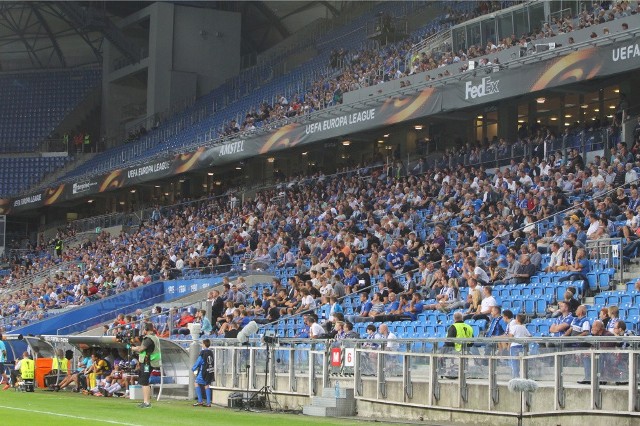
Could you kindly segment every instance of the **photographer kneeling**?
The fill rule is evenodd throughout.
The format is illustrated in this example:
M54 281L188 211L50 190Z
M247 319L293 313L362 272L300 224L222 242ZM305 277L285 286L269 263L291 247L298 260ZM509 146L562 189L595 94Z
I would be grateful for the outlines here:
M160 341L156 335L153 324L148 322L144 327L143 336L140 346L131 346L131 350L139 353L140 373L138 382L142 386L143 392L143 402L138 406L141 408L150 408L151 390L149 381L151 374L153 368L160 368L161 364Z

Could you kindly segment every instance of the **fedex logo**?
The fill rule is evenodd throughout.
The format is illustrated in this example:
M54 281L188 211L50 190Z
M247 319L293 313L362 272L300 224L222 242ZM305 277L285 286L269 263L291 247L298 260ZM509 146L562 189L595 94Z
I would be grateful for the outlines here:
M465 100L472 99L500 92L498 86L499 80L492 81L490 77L484 77L481 82L477 85L473 85L473 82L465 82Z

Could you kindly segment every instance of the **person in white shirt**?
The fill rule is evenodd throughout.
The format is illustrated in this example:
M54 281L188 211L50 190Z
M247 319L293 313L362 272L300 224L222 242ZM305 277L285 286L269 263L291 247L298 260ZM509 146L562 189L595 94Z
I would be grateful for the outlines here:
M297 312L298 313L305 311L313 310L316 306L315 300L313 297L306 288L303 288L299 290L302 297L301 302L301 304Z
M526 318L524 314L518 314L514 321L513 314L510 310L505 310L503 313L503 319L508 323L507 332L507 337L518 338L532 337L530 333L524 324ZM523 349L522 343L518 342L512 342L510 346L510 356L513 357L511 361L512 371L512 378L520 378L520 361L519 357L522 353Z
M306 321L309 326L309 334L310 338L315 339L320 338L327 333L322 326L318 324L315 315L309 315L306 317Z
M184 266L184 262L182 258L179 256L178 256L176 261L175 262L175 268L179 270L182 270Z
M586 233L588 239L592 239L592 237L595 237L600 228L600 224L596 217L594 215L590 215L589 219L590 223Z
M472 319L477 320L483 319L489 322L491 321L490 314L491 316L491 311L494 306L498 306L496 299L492 295L492 286L483 286L482 290L483 298L479 307L475 314L472 317Z
M474 263L472 260L467 262L468 271L466 279L472 278L476 279L481 285L485 285L489 283L490 279L486 271L480 267L478 263Z
M626 170L625 177L625 184L628 184L636 182L638 180L638 176L636 171L631 167L633 167L633 163L627 163L625 166Z
M391 332L386 324L381 324L378 329L378 332L381 337L382 338L387 340L386 347L387 351L396 351L399 349L399 345L396 340L397 340L397 336L392 332Z

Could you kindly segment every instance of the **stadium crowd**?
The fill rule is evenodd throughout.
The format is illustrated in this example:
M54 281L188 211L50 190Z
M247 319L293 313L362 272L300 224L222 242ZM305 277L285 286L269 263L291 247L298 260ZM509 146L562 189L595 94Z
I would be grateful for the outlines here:
M434 80L452 75L448 69L443 71L439 69L448 65L460 63L459 73L467 71L469 60L493 54L514 46L527 48L537 41L561 34L626 17L639 12L640 5L634 9L628 1L595 3L588 9L575 16L556 17L551 23L546 23L540 28L534 28L530 33L517 35L513 34L500 40L489 40L485 46L471 45L466 49L453 52L451 46L444 46L431 52L416 53L407 60L412 51L413 43L410 38L375 49L363 49L356 52L351 52L341 49L331 55L331 67L341 67L339 75L331 75L314 82L305 94L294 94L290 99L283 95L278 95L275 104L263 103L259 106L250 110L242 121L231 120L220 133L227 136L244 131L250 131L261 125L268 125L288 118L303 115L342 103L344 93L394 80L405 78L409 75L432 71L437 74L426 74L426 81ZM501 6L500 2L479 2L476 8L471 10L448 8L447 13L441 17L443 28L498 10ZM495 59L482 58L478 66L491 66L500 62ZM404 85L411 85L408 80L400 82Z
M427 282L423 270L447 267L441 278L459 278L458 285L468 285L467 258L475 253L491 278L483 284L502 281L501 270L509 272L506 247L513 251L513 261L519 261L519 255L553 252L552 244L572 237L574 246L582 246L588 238L600 238L619 234L629 240L624 254L632 254L636 248L637 211L633 205L629 216L625 210L636 189L622 191L621 185L633 185L638 176L634 168L640 144L640 132L636 132L638 141L630 151L623 143L611 149L610 155L586 166L577 150L551 152L545 159L542 149L530 148L532 156L513 161L490 177L482 167L448 166L447 155L432 169L422 159L410 168L399 160L384 166L382 160L328 177L320 173L306 177L298 176L276 189L263 190L253 200L242 205L234 198L217 198L169 208L156 207L149 222L133 233L113 236L103 231L94 242L87 241L73 248L65 248L59 256L46 249L43 240L30 255L21 257L10 274L0 281L0 310L5 328L10 329L44 318L48 312L79 305L128 290L160 278L172 279L191 269L206 273L224 273L244 263L255 269L276 266L296 268L298 288L309 278L313 285L307 289L312 295L325 298L313 302L327 304L337 281L352 280L361 273L358 264L371 276L380 278L390 271L393 285L382 286L395 293L400 304L410 306L393 275L408 273L401 281L413 283L423 299L434 299L447 284L443 279ZM301 289L283 294L247 295L234 303L246 307L237 312L237 323L267 312L272 320L284 314L305 311L301 301L306 296ZM548 235L540 235L534 223L571 207L570 200L607 196L601 203L580 205L561 222L556 215ZM556 139L550 129L522 128L517 144L540 146ZM56 266L60 269L39 284L15 290L11 284L29 274ZM508 146L503 139L467 148L480 154ZM221 314L210 319L215 329L229 319ZM56 241L75 233L71 227L60 230ZM632 224L616 230L614 223L634 219ZM465 301L445 299L455 306L465 306ZM495 242L494 253L485 244L489 242ZM261 300L257 311L246 303L254 304ZM272 297L278 310L269 309ZM420 267L420 279L412 275ZM351 284L343 292L354 291ZM592 222L602 223L597 230ZM539 258L534 265L540 270Z
M500 277L500 269L507 269L509 251L515 260L542 250L552 251L551 244L571 240L574 247L583 245L586 239L613 235L620 231L626 239L634 239L637 219L618 232L613 222L625 219L628 198L634 195L623 193L601 203L574 204L575 210L554 223L562 228L541 236L533 223L572 207L569 199L609 195L609 190L634 182L634 159L625 145L619 145L611 156L586 165L577 151L555 153L544 158L541 150L532 150L532 156L513 163L490 177L481 165L472 168L443 164L430 171L420 163L410 170L399 160L386 169L381 162L333 176L318 174L291 183L284 188L264 190L253 200L241 204L218 198L154 212L153 219L135 232L113 236L106 233L75 248L68 248L57 257L40 247L1 281L0 310L5 324L12 328L43 318L48 311L83 304L151 282L154 278L173 278L190 269L220 273L228 272L238 257L253 265L276 265L296 268L298 280L289 284L285 298L280 294L258 295L262 302L257 314L272 313L269 299L275 299L279 314L304 311L319 302L328 303L337 281L345 285L345 293L356 290L344 282L365 273L370 277L385 277L389 281L381 288L396 294L401 304L405 293L426 299L436 298L448 284L447 278L458 278L458 285L471 286L476 282L488 285ZM370 70L392 64L406 52L391 46L381 58L368 51L353 56L348 75L354 83ZM64 262L64 269L37 285L12 292L11 281ZM599 6L579 18L584 25L597 20L627 16L631 11L625 1L612 5L609 13ZM340 77L334 81L318 82L309 99L335 99L335 89L350 79ZM516 143L538 145L553 135L543 129L525 129ZM478 158L482 150L500 150L508 142L499 139L470 149ZM282 97L277 111L304 110L297 99L290 102ZM409 292L393 278L398 273L409 274L401 280L416 287ZM229 318L210 318L215 329ZM429 268L440 272L437 279L427 279ZM249 308L245 317L255 317L255 309ZM568 28L565 19L554 24ZM487 242L494 242L493 251L488 250ZM633 208L630 216L637 218L637 210ZM400 77L396 69L389 78ZM355 86L349 84L343 88L351 91ZM448 18L458 20L452 11ZM418 303L404 300L406 306ZM247 294L248 302L256 302Z

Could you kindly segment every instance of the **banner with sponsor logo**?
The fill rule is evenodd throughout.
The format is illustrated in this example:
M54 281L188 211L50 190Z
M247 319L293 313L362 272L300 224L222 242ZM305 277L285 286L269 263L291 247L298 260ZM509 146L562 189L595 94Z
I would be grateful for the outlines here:
M481 104L495 102L500 100L570 84L638 69L640 68L640 44L633 40L599 47L595 46L574 51L566 55L557 57L544 61L525 63L517 67L512 66L507 70L494 72L491 67L477 68L472 72L466 72L460 81L444 86L442 107L444 112Z
M428 87L411 94L396 94L386 99L365 101L359 104L343 105L325 111L323 118L306 123L291 123L272 132L251 135L208 148L202 147L190 153L169 157L133 167L116 170L103 176L66 184L20 198L0 200L0 214L9 214L87 196L190 171L199 170L331 138L346 137L351 133L378 128L443 112L484 104L564 85L624 72L640 68L640 45L633 39L599 47L594 46L571 52L563 56L537 61L535 56L531 56L531 62L510 66L509 70L495 71L491 68L481 67L459 75L459 79L447 80L447 84L436 87Z

